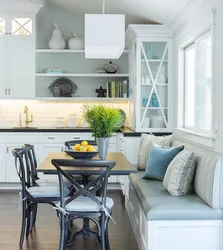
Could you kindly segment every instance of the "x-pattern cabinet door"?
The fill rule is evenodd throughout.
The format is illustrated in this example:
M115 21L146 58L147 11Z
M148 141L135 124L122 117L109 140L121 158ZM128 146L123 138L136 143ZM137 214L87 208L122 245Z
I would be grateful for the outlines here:
M169 87L171 83L170 69L171 51L171 39L163 39L139 39L137 43L137 61L138 65L137 70L138 70L137 79L138 88L137 95L137 105L139 112L136 112L136 121L137 131L148 132L151 128L154 133L157 128L157 132L164 131L170 127L169 120L170 99L169 94Z

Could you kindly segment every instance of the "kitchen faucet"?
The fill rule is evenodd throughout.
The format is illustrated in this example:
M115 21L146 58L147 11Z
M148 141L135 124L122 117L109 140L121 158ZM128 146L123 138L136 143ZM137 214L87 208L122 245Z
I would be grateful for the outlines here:
M25 121L25 127L28 128L29 126L29 122L30 124L33 120L33 116L31 113L30 118L29 120L29 117L28 106L26 106L24 107Z

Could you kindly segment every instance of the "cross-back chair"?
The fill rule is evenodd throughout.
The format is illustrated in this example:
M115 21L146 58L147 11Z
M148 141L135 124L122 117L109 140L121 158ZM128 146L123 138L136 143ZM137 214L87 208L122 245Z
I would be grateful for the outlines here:
M20 181L22 187L20 195L20 201L22 205L22 219L21 232L19 246L22 247L24 240L25 232L27 237L31 231L34 224L37 209L36 206L39 203L46 203L55 206L54 201L58 201L60 198L60 193L59 186L48 186L46 187L32 186L33 180L32 169L31 171L30 160L28 154L28 150L25 148L16 148L12 150L12 153L15 158L15 165L17 173L19 177ZM64 187L64 195L67 196L69 195L70 191L68 188Z
M71 222L76 219L81 218L93 221L97 227L97 233L89 230L92 234L96 234L98 240L101 244L102 250L109 250L108 229L108 223L111 216L112 208L114 204L113 200L107 196L107 183L109 174L111 170L115 165L115 161L87 160L59 160L53 159L52 163L56 168L58 173L60 186L60 202L57 206L58 210L60 211L61 219L60 250L65 250L67 243L68 229ZM76 167L82 167L86 169L86 175L94 174L97 177L90 181L83 187L77 182L68 174L63 170L63 166ZM63 177L67 178L72 184L75 187L76 191L70 198L66 199L65 198L63 187ZM79 235L85 233L85 230L80 230L73 235L73 240ZM94 193L100 189L99 196ZM99 221L95 219L100 217Z

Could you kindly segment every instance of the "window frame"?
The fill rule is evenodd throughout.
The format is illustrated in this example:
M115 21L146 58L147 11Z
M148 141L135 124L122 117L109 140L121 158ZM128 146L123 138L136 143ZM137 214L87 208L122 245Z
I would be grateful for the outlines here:
M213 56L214 58L213 35L213 30L209 28L197 36L189 40L184 44L180 47L181 61L180 65L180 69L182 73L181 80L182 85L181 89L181 93L178 93L178 97L181 96L181 110L178 111L178 114L182 114L180 119L178 119L178 128L180 128L183 130L191 131L193 133L208 135L206 136L208 137L214 134L215 130L214 113L213 93L214 91L213 87L214 75L214 63ZM186 72L185 68L186 66L186 62L185 49L186 49L194 44L195 48L195 65L197 65L197 60L198 52L197 48L198 46L198 42L210 35L211 37L211 42L212 40L211 49L211 88L211 125L210 130L205 129L201 129L197 127L197 110L198 109L194 108L194 127L190 126L186 126ZM197 73L198 71L196 67L195 69L195 75L194 73L195 80L194 99L194 103L196 107L197 99ZM179 99L178 102L179 104Z

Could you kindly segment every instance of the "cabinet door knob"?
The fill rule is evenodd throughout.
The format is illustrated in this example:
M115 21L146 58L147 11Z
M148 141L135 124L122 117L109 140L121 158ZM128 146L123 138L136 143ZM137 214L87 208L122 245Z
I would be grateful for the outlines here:
M7 145L7 153L9 153L9 147Z
M80 139L80 137L73 137L73 139Z
M5 89L5 95L7 95L7 89Z
M9 87L8 92L9 96L11 94L10 89Z

